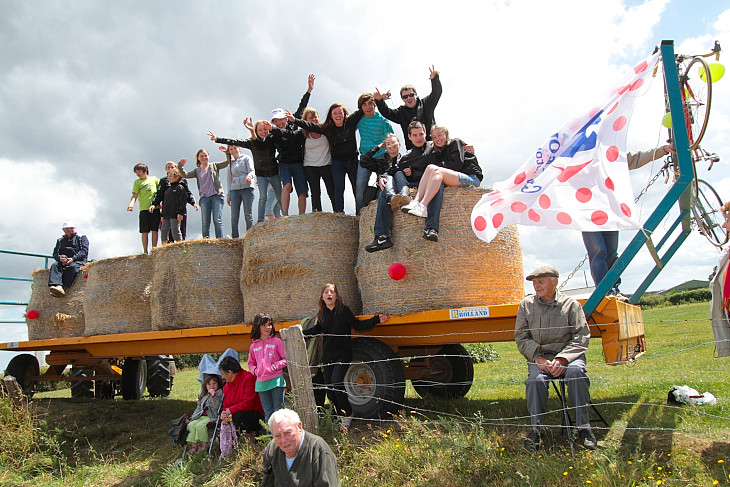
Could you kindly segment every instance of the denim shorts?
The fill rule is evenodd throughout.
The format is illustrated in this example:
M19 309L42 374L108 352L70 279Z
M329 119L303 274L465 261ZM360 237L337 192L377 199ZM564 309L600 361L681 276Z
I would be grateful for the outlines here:
M297 195L308 195L308 187L303 164L297 163L279 163L279 174L282 186L287 184L291 184L293 180Z
M472 186L479 187L481 182L476 175L468 175L458 172L457 171L459 179L459 187L467 187Z

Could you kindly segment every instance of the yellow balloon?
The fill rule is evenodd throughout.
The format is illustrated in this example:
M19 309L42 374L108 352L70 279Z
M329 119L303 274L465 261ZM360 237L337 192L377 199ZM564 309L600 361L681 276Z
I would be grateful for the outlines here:
M662 121L662 125L666 128L670 129L672 128L671 113L667 112L664 116Z
M712 83L719 81L723 76L725 72L725 68L723 64L719 63L709 63L709 67L711 79ZM707 77L705 71L704 66L701 66L699 70L699 75L702 81L706 81Z

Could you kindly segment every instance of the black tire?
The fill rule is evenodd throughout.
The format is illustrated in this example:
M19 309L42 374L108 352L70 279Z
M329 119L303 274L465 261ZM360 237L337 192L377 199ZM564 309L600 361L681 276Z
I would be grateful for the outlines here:
M174 377L172 373L174 365L173 357L167 356L160 356L157 358L147 360L148 367L147 388L150 397L169 397L173 384Z
M686 109L685 116L690 139L690 150L696 149L699 145L705 133L708 124L711 106L712 86L710 71L707 63L704 59L697 57L692 60L688 65L682 80L682 88L685 94L685 105ZM700 73L703 69L705 74L705 79L701 80Z
M696 180L696 188L693 184L692 191L693 203L691 208L694 219L700 232L714 245L721 248L728 240L728 234L722 225L726 219L721 209L723 202L713 187L703 180Z
M147 382L147 363L145 359L139 360L127 358L124 362L122 369L122 378L121 383L122 395L125 400L136 400L142 397L146 388Z
M40 374L40 370L38 361L34 355L30 354L21 354L12 358L5 371L5 376L13 376L24 394L29 397L33 396L37 389L38 378Z
M353 340L352 362L345 376L345 386L355 417L364 418L386 417L387 413L396 411L402 407L405 393L405 374L402 360L384 343L372 338L358 338Z
M431 377L412 381L413 387L420 396L425 398L429 395L441 398L457 398L464 397L470 390L474 375L473 361L467 350L460 344L444 346L437 355L432 355L429 360Z
M93 369L73 366L71 372L71 377L81 377L88 378L91 380L77 381L70 381L71 397L78 399L86 399L94 397L95 385L93 380L90 379L93 377Z

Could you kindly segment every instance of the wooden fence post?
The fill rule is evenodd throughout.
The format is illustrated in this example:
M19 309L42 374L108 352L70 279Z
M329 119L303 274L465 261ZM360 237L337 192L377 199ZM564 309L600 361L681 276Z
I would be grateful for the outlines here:
M305 430L316 433L318 429L318 418L314 396L311 373L307 356L307 351L301 326L295 325L279 331L285 347L288 370L291 386L291 396L293 408L299 415Z

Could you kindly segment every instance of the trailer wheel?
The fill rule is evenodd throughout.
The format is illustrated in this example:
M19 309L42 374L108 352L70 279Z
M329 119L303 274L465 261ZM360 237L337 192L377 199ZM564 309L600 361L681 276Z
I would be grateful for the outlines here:
M412 381L412 385L418 394L424 398L429 395L441 398L458 398L463 397L467 394L471 387L474 375L473 361L467 350L461 344L445 345L437 355L429 357L430 377Z
M122 369L122 378L121 383L122 395L125 400L136 400L142 397L146 388L147 382L147 363L145 359L139 360L127 358L124 362Z
M37 378L40 374L40 370L38 361L34 355L30 354L21 354L12 358L5 371L5 376L13 376L16 380L21 389L26 396L31 397L36 391L38 382Z
M94 398L94 380L85 380L83 381L70 381L71 397L76 399L89 398ZM93 369L81 367L73 366L71 372L71 377L78 377L91 378L93 375Z
M352 362L345 376L345 386L355 417L374 418L385 415L389 412L397 410L403 402L405 391L405 375L402 362L388 346L378 340L370 338L358 338L353 341Z
M170 356L158 356L160 357L148 360L148 366L147 391L151 397L169 397L173 384L173 372L174 362Z

